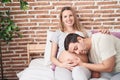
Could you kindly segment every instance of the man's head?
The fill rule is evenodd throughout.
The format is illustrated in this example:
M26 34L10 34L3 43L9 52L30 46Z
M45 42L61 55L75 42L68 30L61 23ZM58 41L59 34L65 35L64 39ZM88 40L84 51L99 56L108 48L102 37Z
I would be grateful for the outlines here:
M83 54L87 53L88 49L87 51L86 45L84 41L84 37L81 36L77 34L73 33L69 34L68 34L65 39L64 44L65 50L68 50L70 52L74 52L78 54L80 53Z

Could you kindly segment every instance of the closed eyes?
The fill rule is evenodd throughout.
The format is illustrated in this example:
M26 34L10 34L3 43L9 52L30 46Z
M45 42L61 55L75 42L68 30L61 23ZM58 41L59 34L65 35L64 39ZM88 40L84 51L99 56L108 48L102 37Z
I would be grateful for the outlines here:
M77 50L79 48L76 46L75 45L74 50Z

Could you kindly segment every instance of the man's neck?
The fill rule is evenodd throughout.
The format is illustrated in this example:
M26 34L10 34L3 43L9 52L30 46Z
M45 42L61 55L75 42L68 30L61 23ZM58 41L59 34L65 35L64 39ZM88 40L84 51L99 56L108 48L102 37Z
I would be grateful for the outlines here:
M88 38L84 39L84 40L87 48L90 49L91 47L92 41L91 43L91 38Z

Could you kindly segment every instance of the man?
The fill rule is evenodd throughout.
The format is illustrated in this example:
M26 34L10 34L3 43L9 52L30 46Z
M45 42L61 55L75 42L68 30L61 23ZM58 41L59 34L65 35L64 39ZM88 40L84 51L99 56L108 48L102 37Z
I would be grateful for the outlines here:
M65 45L65 50L68 50L69 52L73 52L77 54L87 54L88 52L88 56L91 63L85 63L81 61L79 64L81 66L87 67L89 69L93 71L100 72L101 72L101 77L103 77L107 78L111 80L119 80L120 78L120 39L117 38L111 35L103 34L99 33L93 34L91 38L85 38L73 33L70 34L66 36L68 37L65 38L64 47Z

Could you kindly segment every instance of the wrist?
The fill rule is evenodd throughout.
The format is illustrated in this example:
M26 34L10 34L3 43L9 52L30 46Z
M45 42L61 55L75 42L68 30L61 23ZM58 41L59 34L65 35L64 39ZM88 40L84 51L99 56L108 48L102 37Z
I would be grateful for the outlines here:
M62 67L62 63L58 63L60 64L57 66Z
M86 67L86 64L88 63L82 63L82 66Z

